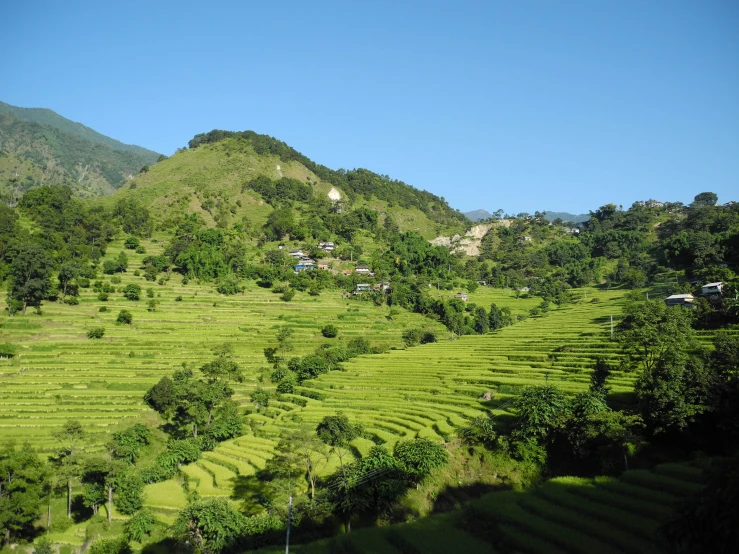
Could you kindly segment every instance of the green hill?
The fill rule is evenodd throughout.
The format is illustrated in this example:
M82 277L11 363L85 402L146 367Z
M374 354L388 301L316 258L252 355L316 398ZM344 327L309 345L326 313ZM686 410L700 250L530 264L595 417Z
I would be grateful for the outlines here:
M112 193L115 189L138 173L142 167L156 162L160 154L138 146L127 145L97 132L81 124L69 120L48 109L16 107L0 102L0 193L9 194L16 198L35 186L43 184L69 184L78 196L93 196Z
M461 231L469 222L464 215L450 207L443 198L365 169L345 170L332 170L309 159L281 141L249 131L243 132L212 131L190 140L190 147L155 165L124 186L110 201L133 197L152 209L154 215L164 222L176 219L189 212L198 213L210 224L221 215L227 219L238 220L246 216L252 224L262 225L275 207L290 206L300 218L310 204L333 202L335 213L367 207L378 212L380 224L395 225L402 231L414 230L428 239L445 232Z

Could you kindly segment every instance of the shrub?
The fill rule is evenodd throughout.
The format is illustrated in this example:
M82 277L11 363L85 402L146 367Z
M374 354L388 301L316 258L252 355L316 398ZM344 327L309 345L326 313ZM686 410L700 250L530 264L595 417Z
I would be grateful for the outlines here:
M420 340L420 344L425 344L437 342L437 338L434 332L432 331L425 331L422 336Z
M181 302L183 300L182 296L177 296L175 299L176 302Z
M141 291L141 287L138 285L133 283L126 286L123 290L124 295L128 300L135 301L139 300L140 295Z
M104 327L95 327L97 328L92 328L87 330L87 334L88 338L93 339L99 339L103 337L105 332L105 331Z
M90 286L90 279L89 279L85 277L78 277L76 281L78 286L82 288L89 288Z
M132 250L136 249L139 245L139 241L138 238L131 236L126 239L124 243L125 248Z
M121 283L121 279L120 275L113 275L111 278L111 283L115 284L119 284Z
M75 296L69 296L65 298L64 303L70 305L78 305L79 303L79 298Z
M118 315L116 321L117 323L126 324L131 324L132 322L132 313L127 310L121 310Z
M147 288L146 291L147 297L150 298L154 298L154 290L151 288Z
M153 299L152 299L147 302L147 310L150 312L154 312L159 302Z
M321 331L323 336L326 338L335 338L338 334L338 329L335 325L329 324L325 326L324 326Z
M135 251L137 254L144 254L146 253L146 249L142 246L140 246L136 248Z
M99 301L104 301L102 302L108 301L109 296L108 293L104 292L100 292L97 297Z
M139 271L138 269L134 271L133 275L137 277L141 275L140 269Z
M597 297L595 297L590 300L591 303L599 303L600 301L601 300Z
M405 331L402 336L406 346L410 347L415 346L419 344L423 335L422 329L417 328L413 328Z
M107 312L108 310L107 306L101 306L98 311L101 312Z
M10 343L5 342L0 344L0 357L7 358L11 358L15 356L18 350L18 346Z
M287 290L280 296L280 299L286 302L288 302L292 300L295 295L295 290L291 288Z

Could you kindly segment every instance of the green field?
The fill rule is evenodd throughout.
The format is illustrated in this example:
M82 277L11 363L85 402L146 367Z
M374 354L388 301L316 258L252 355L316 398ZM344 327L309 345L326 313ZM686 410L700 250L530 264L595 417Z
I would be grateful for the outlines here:
M144 255L128 251L129 267L117 289L135 281L143 287L140 301L131 303L116 292L102 303L92 289L81 289L79 306L45 302L42 314L0 318L0 342L12 342L22 347L16 358L0 360L0 439L28 443L46 453L57 447L54 434L67 419L79 419L91 436L91 450L99 449L113 431L136 420L155 422L157 417L141 399L148 387L186 362L198 367L212 358L211 348L228 341L234 345L236 359L245 371L246 381L236 386L235 399L245 408L250 407L249 395L257 386L273 390L263 349L276 344L275 333L284 324L294 329L295 355L306 354L325 341L319 330L328 322L339 326L338 342L361 336L389 348L385 353L354 358L344 364L345 371L334 371L307 382L293 393L271 401L267 410L247 416L246 435L224 442L195 463L181 468L190 488L203 497L231 497L238 476L251 476L266 465L282 433L304 423L313 424L341 410L364 427L367 436L351 444L359 456L378 442L391 448L401 438L426 437L442 442L488 408L501 417L509 416L509 401L526 386L549 382L570 393L587 389L592 361L599 356L618 363L620 346L610 340L610 316L619 317L624 293L591 289L574 290L575 303L549 312L545 317L530 317L498 332L453 339L441 324L422 316L343 297L341 291L328 291L315 298L299 292L291 303L282 302L273 292L249 283L244 294L220 296L209 283L183 283L176 273L163 286L133 275ZM174 480L146 487L146 502L163 522L171 522L187 498L180 483ZM468 300L487 307L490 303L510 307L514 315L523 315L540 302L535 298L516 298L512 291L481 287ZM435 330L440 342L406 349L401 338L404 329L421 326ZM635 375L616 371L610 380L613 401L629 402ZM85 529L74 526L54 540L80 544ZM513 545L526 534L513 523L500 525ZM438 521L407 528L411 542L432 532L423 525L441 525ZM146 311L146 288L152 288L159 304L154 312ZM114 323L120 309L133 312L132 326ZM87 339L86 329L103 326L106 334L101 340ZM147 255L161 253L162 243L145 241ZM473 552L491 545L469 537L468 551ZM516 500L517 510L543 510L538 503L529 508ZM110 258L123 249L119 242L107 249ZM403 552L404 539L396 539L393 548ZM494 393L490 402L478 398L487 391ZM453 295L455 291L434 291L441 296ZM529 540L541 547L546 538ZM628 486L644 485L627 480ZM335 469L331 463L323 471Z
M650 471L640 470L625 472L621 478L556 478L525 492L506 492L489 494L472 503L466 511L427 517L413 523L377 528L359 529L350 534L305 545L295 545L290 549L298 554L359 553L404 553L445 554L449 552L559 554L570 553L645 554L666 552L667 548L657 534L659 523L670 515L672 508L677 501L699 489L701 480L701 466L690 464L665 464ZM284 551L274 548L262 550L262 554Z

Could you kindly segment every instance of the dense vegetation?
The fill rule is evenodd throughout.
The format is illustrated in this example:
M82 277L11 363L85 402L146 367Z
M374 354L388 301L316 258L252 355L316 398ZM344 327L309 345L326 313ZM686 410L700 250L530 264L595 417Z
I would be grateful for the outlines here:
M49 110L19 108L0 102L0 127L3 137L0 146L0 193L17 196L43 183L69 185L80 195L90 195L111 192L144 167L154 164L161 155L137 146L126 145L64 118ZM23 162L30 162L30 166Z

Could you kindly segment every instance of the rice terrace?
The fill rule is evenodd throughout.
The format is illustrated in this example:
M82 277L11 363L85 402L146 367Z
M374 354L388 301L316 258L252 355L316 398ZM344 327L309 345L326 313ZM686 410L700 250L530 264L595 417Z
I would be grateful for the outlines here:
M86 11L72 5L21 3L9 11L0 95L10 102L38 102L170 155L113 139L48 109L0 106L0 554L713 554L739 553L739 203L736 199L736 105L737 12L721 2L655 8L652 4L579 6L453 5L278 3L182 6L164 2L139 9L107 2Z

